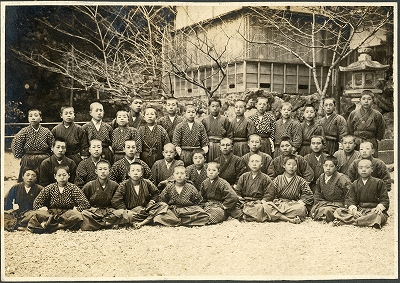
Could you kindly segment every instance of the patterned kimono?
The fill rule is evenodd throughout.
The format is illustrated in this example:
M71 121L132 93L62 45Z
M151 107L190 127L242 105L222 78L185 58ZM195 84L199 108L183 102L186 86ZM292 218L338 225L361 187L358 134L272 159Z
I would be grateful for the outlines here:
M147 126L141 126L138 131L139 135L139 146L142 150L140 155L142 160L150 167L154 164L154 162L158 160L163 159L162 153L164 145L170 142L169 136L164 128L159 125L155 125L152 130Z
M173 181L173 176L174 168L178 166L184 166L184 164L182 160L172 160L168 165L165 159L160 159L162 160L157 160L153 165L151 169L152 174L153 178L155 181L155 183L160 190L164 189L165 185L161 186L160 187L160 182L167 180Z
M59 138L60 137L66 140L67 149L66 150L65 156L73 160L77 166L82 160L81 155L85 155L88 150L88 142L86 133L83 130L81 126L74 123L72 123L69 127L65 127L63 123L60 123L51 130L52 133L55 138Z
M216 117L209 115L202 120L202 124L204 125L209 141L208 161L212 161L221 155L220 148L220 140L223 138L233 138L233 132L232 125L227 117L219 115Z
M43 188L42 186L35 184L34 183L27 194L24 183L18 183L11 188L7 194L4 199L4 229L8 231L12 231L20 226L25 227L27 224L32 214L33 207L33 203L35 199ZM18 210L13 210L13 200L14 204L18 204L19 206Z
M141 126L147 125L146 124L146 123L143 118L143 117L140 112L138 113L131 110L130 111L128 114L128 127L131 127L137 129ZM112 128L114 129L118 127L115 117L111 123Z
M193 185L185 183L180 193L177 192L175 183L170 183L163 191L160 196L162 202L164 202L168 205L167 209L164 209L153 219L154 223L158 223L167 226L202 226L208 223L209 219L209 215L199 206L203 199L201 195Z
M191 155L194 148L201 148L209 145L209 141L206 130L201 123L194 122L191 130L187 121L183 121L183 122L177 125L173 134L172 143L176 146L181 148L182 150L180 157L183 161L186 167L193 164L192 157Z
M60 191L57 183L53 183L43 189L39 194L34 201L33 206L35 210L33 215L28 222L28 229L35 233L40 233L53 232L56 227L60 224L64 225L64 229L71 229L75 230L79 229L83 218L80 212L91 207L84 193L75 184L67 183L65 186L62 193ZM49 209L45 211L37 209L45 206Z
M253 177L253 172L245 172L239 179L235 190L239 196L240 200L233 214L233 217L240 219L242 216L244 220L249 221L263 222L270 219L268 212L268 207L264 210L264 204L261 200L267 201L274 198L274 188L273 183L269 177L265 173L259 172Z
M144 170L143 174L143 178L147 179L153 182L154 183L155 182L152 176L152 173L150 167L143 161L137 158L135 158L131 161L130 161L125 157L121 159L114 163L110 170L110 179L120 184L125 180L129 178L128 174L130 169L130 164L134 162L138 162L142 165Z
M309 165L312 169L314 173L314 177L312 182L309 183L310 187L313 192L315 191L315 183L322 173L324 173L323 166L326 159L327 155L326 153L321 153L318 160L315 153L313 152L304 156L305 161L309 164Z
M99 161L105 159L101 159L95 163L91 157L88 158L79 163L76 170L76 174L74 183L80 188L82 188L85 184L98 178L98 176L95 171L96 171L96 166Z
M348 171L350 167L351 164L357 159L361 158L360 156L360 152L358 151L353 151L351 155L347 155L344 151L345 150L338 150L340 151L336 151L333 156L337 158L338 162L338 172L348 175Z
M113 130L111 139L112 141L112 148L114 152L114 162L115 162L123 158L125 155L124 149L125 145L125 141L130 140L134 140L136 143L136 149L139 153L142 151L140 147L140 141L139 137L138 132L135 128L131 127L118 127Z
M301 146L302 142L302 131L301 126L299 122L291 118L289 119L284 123L282 118L276 121L275 130L274 142L275 146L274 157L275 157L279 156L280 152L280 147L281 137L286 136L290 137L291 141L292 144L295 149L297 149Z
M112 224L128 224L153 219L162 209L166 210L166 205L159 202L159 192L155 185L149 180L141 178L138 185L138 190L136 190L132 179L126 180L120 184L111 200L111 204L115 209L110 216L106 217L106 221ZM156 201L154 204L149 204L150 200Z
M193 163L191 166L186 167L186 177L188 181L191 181L198 191L200 191L200 187L203 181L207 179L207 169L208 165L209 164L205 163L202 169L198 171Z
M324 220L327 222L333 221L333 215L336 209L339 208L344 207L346 197L351 186L351 182L349 178L345 175L336 171L327 182L326 180L326 176L327 175L323 174L317 179L314 194L314 204L311 210L311 217L315 220Z
M65 157L60 161L62 162L58 162L56 157L53 155L43 160L40 166L40 177L39 184L44 187L52 183L55 183L56 181L54 177L54 171L55 167L62 165L68 166L70 170L70 176L68 180L69 182L74 183L76 174L77 167L75 163L72 159Z
M303 178L308 182L306 183L310 183L313 181L314 177L314 172L310 166L304 158L305 157L299 156L301 155L296 155L297 163L297 172L296 174ZM268 168L268 176L272 179L276 178L279 175L283 174L285 170L283 168L284 155L280 155L272 160Z
M375 158L372 157L368 159L371 160L372 164L373 171L371 175L371 176L382 180L386 185L387 192L391 190L392 179L391 178L390 173L386 165L382 160ZM348 176L353 183L356 180L360 177L358 173L358 164L361 159L362 158L355 160L350 166L350 167L348 171Z
M310 124L309 123L308 125L306 121L303 121L300 125L302 132L302 143L299 149L298 150L298 154L302 156L304 156L312 152L311 148L310 147L311 142L310 141L312 136L315 135L324 136L324 132L322 127L319 123L314 121Z
M170 116L166 115L166 116L160 118L157 122L157 124L161 126L167 131L170 141L174 140L173 139L174 132L177 125L185 121L185 119L181 116L176 115L173 120L174 121L171 121Z
M346 208L339 208L334 212L334 217L347 224L359 226L366 226L378 228L381 228L387 221L388 216L387 211L389 207L389 196L384 182L378 178L370 177L365 184L363 182L361 178L353 182L348 195L345 201ZM384 208L382 214L377 214L371 211L379 204ZM353 207L357 208L357 210L363 215L357 218L352 215L351 210Z
M101 158L105 159L111 163L109 164L113 164L114 162L113 152L110 149L110 148L112 144L112 134L113 130L111 126L103 121L101 122L99 130L97 130L93 122L94 121L91 121L82 126L82 128L86 133L88 138L88 141L95 139L102 141L102 148L103 146ZM89 156L89 152L84 155Z
M236 193L232 188L228 182L221 178L217 177L217 178L211 181L208 177L201 185L200 192L203 198L204 204L203 208L205 212L209 214L209 220L207 224L214 224L219 223L227 219L229 213L235 206L238 200L238 197Z
M335 113L333 113L329 116L326 116L321 119L320 123L323 129L325 135L326 141L326 151L329 155L333 155L339 148L339 142L342 138L348 134L347 122L342 116Z
M256 131L255 126L253 121L249 119L244 117L240 117L238 121L236 116L235 118L231 120L231 122L233 130L233 154L238 156L241 157L250 151L247 142L250 135L255 133Z
M111 206L111 200L118 187L117 183L111 180L107 180L103 189L99 179L88 182L82 190L85 195L89 201L91 208L82 211L82 215L83 221L81 225L81 230L86 231L94 231L103 228L107 227L104 218L110 215L114 209Z
M52 145L54 141L53 135L50 130L40 125L36 131L32 126L28 126L20 130L15 136L11 144L12 151L16 159L17 158L21 158L19 175L18 182L22 182L22 168L26 166L34 167L39 168L42 161L50 156ZM37 178L39 181L39 176Z
M220 177L226 180L229 184L233 186L235 184L236 184L240 176L248 170L247 166L243 160L239 157L231 153L228 155L222 155L213 161L220 164L219 174L219 178Z
M249 119L253 121L254 125L255 125L256 133L261 136L262 139L261 144L261 151L270 155L271 157L272 155L273 149L272 151L273 144L270 142L274 140L275 131L276 127L275 128L276 121L275 116L269 111L270 112L265 112L261 119L260 119L258 114L257 113L248 117Z
M262 164L261 171L262 173L267 174L267 171L270 164L272 160L272 158L270 155L260 151L257 154L261 156L263 165ZM241 157L247 166L248 166L249 160L251 155L255 154L257 153L250 152ZM250 170L249 167L248 170Z
M385 132L385 123L383 117L381 113L374 109L365 110L362 107L351 112L349 116L347 121L348 125L349 133L353 135L357 138L358 147L361 142L368 141L372 143L375 150L374 157L378 157L378 142L376 141L383 139Z

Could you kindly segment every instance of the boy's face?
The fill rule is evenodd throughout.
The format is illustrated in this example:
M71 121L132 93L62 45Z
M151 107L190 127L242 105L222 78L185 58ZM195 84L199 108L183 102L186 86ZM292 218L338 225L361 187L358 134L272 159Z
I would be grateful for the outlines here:
M260 114L264 114L267 108L267 100L265 99L258 99L256 106L257 112Z
M284 154L285 156L291 154L293 152L293 148L289 141L281 141L280 148L280 150L283 156Z
M211 179L212 180L216 179L218 177L219 171L216 165L214 164L209 164L209 166L207 168L207 177Z
M210 111L210 113L214 116L218 116L220 112L220 108L221 108L218 102L214 101L212 102L211 103L209 107Z
M142 104L143 106L143 101L140 99L134 99L132 102L130 107L132 110L133 111L137 113L141 112Z
M332 161L331 161L328 160L324 162L323 169L326 176L332 176L337 170L336 166L335 165Z
M326 114L328 115L332 114L335 109L335 105L333 101L334 100L328 99L327 98L324 102L324 103L323 107Z
M281 110L281 112L280 110L282 116L284 119L288 119L290 117L291 113L291 106L287 105L284 105Z
M360 98L361 106L366 109L372 108L371 107L373 103L373 99L370 94L365 94Z
M343 142L342 143L344 152L346 153L350 153L354 151L356 145L353 138L349 137L345 138L343 138Z
M92 109L90 110L90 114L93 119L97 121L103 120L102 119L104 115L104 110L102 105L97 103L93 105L92 104Z
M251 156L250 156L249 160L249 164L248 165L251 171L256 172L258 172L261 168L263 164L262 163L262 159L260 155L255 154Z
M39 124L42 120L41 116L39 112L40 111L30 111L28 115L28 120L30 124Z
M104 180L108 178L110 173L109 165L106 163L102 162L98 164L97 163L96 172L97 176L98 174L99 179Z
M176 155L176 151L172 148L167 148L163 150L163 155L165 159L167 162L171 162L175 157Z
M286 172L290 175L294 175L296 173L297 169L297 164L295 160L291 159L290 159L284 164L283 168L284 166L285 172Z
M74 120L75 116L74 109L72 108L66 108L62 110L61 116L62 120L67 123L72 123Z
M372 164L370 160L361 160L358 164L358 171L359 175L363 178L367 178L371 175L373 171Z
M30 187L36 182L37 178L37 177L36 173L32 170L27 170L23 175L22 177L24 185L28 187Z
M70 176L68 172L64 169L59 169L55 175L54 176L58 184L58 185L63 186L67 183Z
M134 141L126 141L125 144L124 150L125 154L129 159L133 159L135 155L137 150L136 149L136 142Z
M147 109L144 115L144 119L147 123L151 125L155 123L156 119L156 111L153 109Z
M57 158L61 158L65 156L66 148L66 142L56 141L53 148L52 149L54 154Z
M176 113L178 108L177 101L173 100L167 100L166 105L166 109L168 114L171 115L175 115Z
M127 125L129 121L128 120L128 113L126 112L118 112L116 117L116 121L119 126L123 126Z
M138 164L133 164L135 165L131 165L130 168L129 173L128 173L130 178L136 181L140 179L141 178L143 174L143 170L142 166Z
M176 168L175 167L174 173L174 177L175 181L179 184L183 184L185 182L186 178L186 173L184 168L180 167Z
M306 121L312 121L315 117L315 113L314 108L310 107L306 107L304 111L304 117Z
M246 110L245 106L246 106L244 102L240 101L239 101L235 103L235 114L238 116L243 116Z
M258 152L260 150L261 146L261 140L257 137L251 137L249 141L248 142L249 147L251 152Z
M192 160L196 167L203 166L205 162L205 156L204 158L203 154L199 153L195 153L193 156Z
M312 138L311 141L311 145L310 143L311 150L315 153L321 153L321 152L323 148L323 144L321 138Z
M363 159L368 158L372 156L374 152L374 150L370 144L368 143L362 143L360 146L360 154Z
M102 145L101 141L92 141L90 144L89 151L92 157L96 158L96 159L100 157L102 153Z
M223 154L226 155L232 152L233 148L232 142L228 140L222 140L220 144L220 149Z
M189 122L193 122L196 116L196 110L193 108L187 108L185 113L185 117Z

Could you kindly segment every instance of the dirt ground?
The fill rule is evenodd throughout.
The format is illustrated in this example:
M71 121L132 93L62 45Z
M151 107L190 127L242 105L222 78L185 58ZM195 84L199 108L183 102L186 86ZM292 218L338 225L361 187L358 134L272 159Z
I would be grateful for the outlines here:
M397 193L394 188L389 194L391 202L388 222L381 230L348 226L335 227L308 219L299 225L284 223L248 223L229 220L217 225L191 228L177 227L146 226L139 230L130 229L108 230L92 232L79 232L59 231L53 234L38 235L27 232L2 232L2 280L56 280L63 277L86 280L96 277L103 279L152 279L161 280L179 277L179 279L240 279L267 280L298 279L394 278L398 278L397 213ZM8 190L15 183L19 165L10 154L6 154L4 165L4 190Z

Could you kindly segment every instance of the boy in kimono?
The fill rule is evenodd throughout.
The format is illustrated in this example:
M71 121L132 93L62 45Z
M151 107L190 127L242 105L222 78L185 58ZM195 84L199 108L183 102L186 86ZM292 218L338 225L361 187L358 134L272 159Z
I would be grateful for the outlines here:
M114 162L115 162L123 158L125 154L124 149L124 142L127 140L135 140L138 145L139 138L138 131L134 128L128 126L128 112L123 110L116 113L116 120L117 128L114 129L112 133L112 147L114 154ZM138 149L137 152L141 152L141 149ZM139 157L139 154L136 155Z
M269 210L268 207L264 209L265 203L272 198L271 195L274 189L272 181L269 176L261 172L262 165L262 157L255 153L254 155L250 156L248 166L250 168L250 172L244 173L239 179L235 190L239 197L239 201L233 214L233 217L240 220L262 222L270 220Z
M90 104L90 116L92 117L91 121L82 126L82 128L86 133L89 141L96 139L102 141L102 153L101 158L108 160L112 165L114 161L114 158L111 146L112 144L112 134L113 130L111 126L107 123L103 122L102 120L104 116L104 112L103 105L97 102L93 102L95 103ZM86 154L87 157L90 154Z
M250 151L250 152L241 157L244 160L245 164L249 164L249 160L251 156L255 154L260 155L262 159L262 163L261 172L267 174L267 171L268 167L272 160L272 157L268 154L261 151L261 137L257 134L253 134L249 136L248 144Z
M313 136L311 139L311 144L310 146L313 152L303 157L312 169L314 173L314 177L310 184L309 184L312 191L314 192L315 190L315 183L316 181L324 171L323 166L327 156L327 154L323 152L323 149L325 145L325 139L321 136Z
M41 191L43 187L35 183L38 175L38 169L29 167L24 167L22 170L22 174L23 182L19 183L15 185L9 190L4 199L4 229L8 231L13 231L16 229L20 230L24 230L31 216L33 208L33 203L35 199Z
M165 159L158 160L154 163L151 169L153 178L159 190L161 191L166 187L167 183L173 180L173 171L176 166L185 166L182 160L175 160L176 152L175 146L171 143L167 143L169 144L164 145L164 149L162 153Z
M311 137L315 135L324 136L323 128L322 127L319 123L320 122L315 121L316 112L314 106L311 104L307 104L304 108L304 115L303 113L304 120L300 125L302 132L302 143L299 149L298 150L298 154L302 156L304 156L312 152L311 148L310 147L310 141Z
M374 150L372 142L362 142L360 145L360 151L361 159L357 159L351 164L348 172L348 176L352 182L359 179L359 174L358 165L361 160L366 159L370 160L372 164L372 172L371 176L383 180L386 185L387 192L391 190L391 186L392 180L388 169L385 163L381 160L373 157Z
M133 224L134 229L138 229L145 225L152 223L154 216L163 209L166 209L166 205L159 202L159 192L156 186L149 180L143 178L144 169L142 163L134 162L129 165L129 178L120 184L111 200L111 204L115 210L106 219L107 224L120 225L129 225Z
M373 167L371 160L367 159L362 159L358 164L358 173L360 177L357 180L353 182L345 201L346 208L339 208L335 211L334 216L336 219L334 221L334 225L339 226L345 224L359 226L366 226L380 229L387 221L388 216L387 211L389 207L389 197L384 181L377 178L372 177Z
M62 106L60 115L63 122L54 127L51 131L55 139L56 138L63 138L66 142L67 152L66 150L65 156L73 160L77 166L82 160L82 156L87 152L88 144L87 135L83 130L81 126L74 123L75 115L74 108L70 106Z
M243 100L237 100L235 103L235 111L236 117L231 120L233 131L233 154L241 157L249 152L249 147L247 142L249 136L255 133L255 129L254 122L247 118L243 116L246 110L246 102Z
M326 140L326 151L329 155L333 155L339 148L339 142L342 138L348 134L347 122L344 117L335 113L336 102L334 98L325 98L323 104L325 115L326 116L321 119L320 123L323 129Z
M343 149L336 151L333 156L337 158L338 162L338 172L348 175L348 171L352 163L361 156L359 151L355 150L356 145L356 141L354 136L348 135L344 137L343 137L342 141Z
M16 134L11 144L11 148L15 158L21 158L18 182L22 182L22 168L26 167L39 168L42 161L50 156L52 144L53 144L54 138L53 134L46 128L41 126L40 123L42 120L42 112L36 109L32 109L28 111L28 116L29 126L23 128Z
M350 179L344 174L337 172L338 160L332 156L327 156L323 164L324 173L317 179L314 194L314 204L311 210L310 214L313 220L322 220L326 222L330 222L334 220L334 213L337 208L343 208L345 204L345 198L347 195L351 185Z
M137 150L141 149L140 157L149 167L153 166L154 162L163 158L162 152L165 144L170 143L169 137L165 129L161 126L156 124L157 115L156 114L156 109L149 107L144 110L144 120L146 121L146 125L139 127L138 133L140 142L137 145Z
M227 181L231 186L235 186L240 176L248 170L246 164L241 158L237 156L232 153L233 147L232 139L225 138L220 141L220 148L222 155L213 161L220 165L219 172L219 176Z
M113 164L110 171L110 179L120 184L125 180L129 178L130 164L136 162L142 164L143 168L143 178L148 179L154 183L155 182L152 176L151 168L143 161L136 157L136 142L133 140L127 140L124 144L124 148L125 156Z
M282 103L280 112L282 117L276 121L275 130L274 140L275 148L274 157L279 156L279 149L282 136L286 136L290 137L292 145L295 153L302 143L302 134L301 127L299 122L291 118L292 109L292 105L287 102Z
M102 141L94 139L89 142L89 150L90 156L80 162L76 169L75 184L81 189L85 184L98 178L98 176L96 173L96 166L99 161L104 159L101 158L102 150Z
M275 131L275 126L276 120L274 115L269 111L266 110L270 108L267 97L259 96L256 105L257 113L248 117L252 120L255 126L256 132L261 138L261 151L270 155L271 156L274 151L273 147L273 143Z
M206 153L201 149L194 149L192 153L192 156L193 164L187 167L186 166L186 171L187 181L189 181L195 186L198 191L200 191L200 187L203 181L207 179L207 169L208 165L209 164L205 163L206 159Z
M143 105L143 100L141 96L137 94L134 94L132 98L132 103L131 101L130 109L128 115L128 126L137 129L141 126L146 124L141 113ZM115 129L117 126L116 119L114 119L111 123L112 128Z
M360 101L361 103L361 107L351 112L348 118L347 125L348 125L349 133L355 136L358 141L357 144L364 141L368 141L372 143L375 150L374 155L375 158L378 157L378 140L383 139L385 132L385 123L382 114L378 111L372 108L374 96L373 92L369 90L364 90L361 95Z
M274 193L270 195L268 200L270 221L274 221L281 220L297 224L304 220L307 214L308 209L313 205L313 194L305 180L296 174L297 168L297 161L299 156L289 155L284 157L283 163L284 173L278 176L273 180L274 188Z
M174 133L176 126L185 120L182 116L178 115L178 100L174 97L170 97L166 99L165 109L166 108L167 115L164 116L160 118L157 122L157 124L163 127L167 132L169 136L170 142L171 140L172 142Z
M82 190L89 202L91 207L82 211L82 216L83 220L81 226L81 230L86 231L93 231L108 227L103 219L110 215L114 209L112 207L111 200L118 187L117 183L109 179L110 171L110 165L108 161L104 160L100 160L96 165L96 173L98 178L85 184Z
M280 149L281 155L273 159L270 164L268 168L268 172L267 174L271 179L275 179L278 175L282 175L285 171L284 170L284 161L288 155L292 155L294 149L291 144L291 140L290 137L281 137ZM314 178L314 173L312 169L305 159L301 155L296 155L297 175L305 179L308 184L312 182Z
M53 155L43 160L40 166L40 177L39 184L44 187L50 184L55 182L54 173L54 168L60 165L64 165L70 167L70 176L69 180L72 184L74 182L77 168L75 162L71 159L65 156L65 153L67 149L66 142L63 138L60 137L55 139L52 149Z
M210 114L202 120L202 124L204 125L209 141L208 161L210 162L214 160L219 157L221 153L219 149L220 145L221 138L232 138L233 134L232 124L230 122L227 117L220 115L220 111L222 106L221 100L213 98L209 100L209 106Z
M208 178L201 184L200 192L203 198L203 208L205 212L209 214L209 220L207 224L214 224L219 223L226 220L231 211L235 206L238 200L238 196L227 181L223 179L218 176L219 172L219 164L214 162L209 162L207 169L207 174Z
M185 114L185 120L176 126L175 131L173 134L172 143L176 146L176 150L181 159L186 166L193 164L192 159L192 154L193 150L198 149L202 149L206 154L209 149L209 142L206 130L203 124L195 121L196 114L197 110L193 104L186 105Z
M154 218L153 222L167 226L202 226L207 224L209 220L209 215L199 206L203 199L200 193L194 186L186 182L186 177L185 168L182 166L178 166L174 168L174 178L175 182L168 184L167 186L160 195L161 201L168 205L167 209L164 209L157 214Z

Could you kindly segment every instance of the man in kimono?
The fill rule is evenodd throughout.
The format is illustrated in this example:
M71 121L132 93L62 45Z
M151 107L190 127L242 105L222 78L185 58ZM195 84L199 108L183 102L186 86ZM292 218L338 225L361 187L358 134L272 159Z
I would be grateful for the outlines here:
M254 122L247 118L243 116L246 110L246 102L242 100L237 100L235 103L235 111L236 117L231 120L233 131L233 154L241 157L249 152L248 139L249 136L255 133L255 129Z
M356 144L355 137L350 135L346 135L348 136L343 137L342 141L343 149L336 151L333 156L337 158L338 162L338 172L348 175L348 171L350 167L350 166L355 160L360 158L360 152L356 150L355 151Z
M336 106L335 103L336 103L334 98L324 98L324 110L326 115L322 118L320 122L322 126L325 135L326 141L326 150L329 155L333 155L339 148L339 142L344 136L348 134L347 122L342 116L335 113L334 112Z

